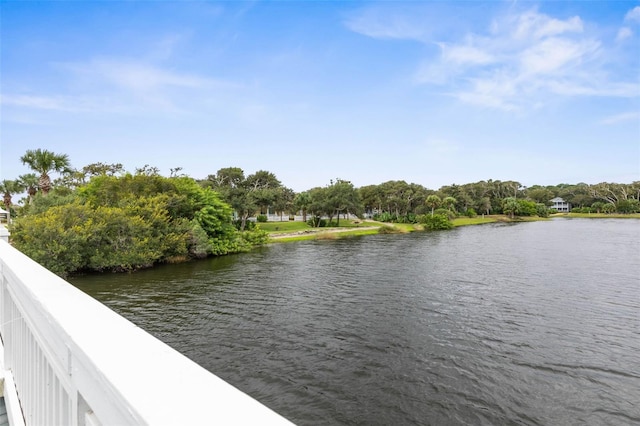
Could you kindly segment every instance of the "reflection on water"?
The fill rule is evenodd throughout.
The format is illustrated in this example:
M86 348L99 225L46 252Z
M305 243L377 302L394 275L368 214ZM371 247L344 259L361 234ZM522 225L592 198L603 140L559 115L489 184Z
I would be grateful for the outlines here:
M128 275L94 275L74 278L71 282L218 375L298 424L541 424L627 424L640 421L640 222L633 220L558 220L545 222L467 227L446 232L372 236L355 239L278 244L249 253L178 265L168 265Z

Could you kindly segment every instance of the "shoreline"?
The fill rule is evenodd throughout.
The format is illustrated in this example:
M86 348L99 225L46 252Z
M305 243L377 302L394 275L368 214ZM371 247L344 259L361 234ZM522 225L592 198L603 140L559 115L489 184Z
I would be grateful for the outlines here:
M327 240L367 235L375 235L383 233L390 234L402 234L414 232L425 232L424 227L420 224L389 223L366 220L355 225L336 227L309 228L287 231L274 230L269 232L269 240L267 244L311 240ZM549 220L555 218L623 219L640 219L640 214L630 214L624 215L620 214L586 213L558 213L545 218L535 216L510 218L505 215L493 215L479 216L474 218L464 217L457 218L452 221L455 227L481 225L491 223L516 223ZM352 224L352 221L345 221Z

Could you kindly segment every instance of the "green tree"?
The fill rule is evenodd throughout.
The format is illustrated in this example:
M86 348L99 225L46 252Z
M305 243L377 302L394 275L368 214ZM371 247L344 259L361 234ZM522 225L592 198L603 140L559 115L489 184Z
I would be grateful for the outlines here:
M27 191L29 203L31 203L37 192L38 188L38 178L36 174L32 173L28 173L20 176L18 178L25 190Z
M427 215L423 216L422 222L426 230L444 230L453 228L453 224L446 215L440 214L436 214L433 216Z
M632 199L626 199L618 201L616 205L616 209L618 212L627 214L632 213L637 213L640 209L640 204L638 200L630 198Z
M49 173L54 172L65 173L71 171L69 157L65 154L57 154L50 151L39 149L34 150L27 150L26 152L21 158L22 163L29 166L31 169L40 174L38 185L43 194L45 195L49 193L52 187Z
M340 215L343 213L351 213L360 214L362 209L362 204L358 193L351 182L337 178L336 181L331 181L331 184L327 188L326 194L327 198L326 213L329 217L331 223L332 216L337 215L337 225L339 226Z
M308 191L300 193L296 195L293 202L296 209L300 210L302 213L304 223L307 221L307 211L311 203L311 197Z
M252 201L257 205L261 213L266 214L270 206L274 205L281 190L282 186L281 182L276 177L273 173L264 170L260 170L255 173L248 176L244 184Z
M294 202L295 194L293 190L284 186L282 186L276 190L275 201L274 199L273 205L275 212L279 214L281 222L283 219L283 214L286 213L288 214L293 212L294 206Z
M491 201L489 197L482 197L478 202L478 207L482 212L487 214L488 215L489 215L492 207Z
M601 213L604 203L600 201L598 201L591 204L591 209L597 213Z
M518 212L519 206L518 201L515 197L508 197L503 199L502 204L502 210L504 214L508 214L512 219Z
M320 218L324 215L328 215L328 213L333 211L329 203L329 200L327 187L316 187L307 191L309 195L311 200L308 206L308 210L313 216L313 222L316 227L320 226Z
M12 195L20 193L25 189L22 183L18 180L3 180L0 184L0 190L3 194L3 201L5 208L9 213L12 205Z
M451 211L454 211L455 206L456 202L457 202L455 198L450 196L446 196L448 197L443 198L441 204L447 209Z
M438 195L434 194L430 195L426 198L425 203L427 206L431 208L431 216L435 215L434 214L435 209L439 207L440 206L442 201Z
M223 199L230 204L240 219L240 230L245 230L247 219L258 211L265 213L269 207L275 204L282 191L282 186L280 182L273 173L267 171L261 170L245 178L244 172L241 168L233 167L219 169L215 175L209 175L205 181L200 183L204 186L209 187L220 193Z

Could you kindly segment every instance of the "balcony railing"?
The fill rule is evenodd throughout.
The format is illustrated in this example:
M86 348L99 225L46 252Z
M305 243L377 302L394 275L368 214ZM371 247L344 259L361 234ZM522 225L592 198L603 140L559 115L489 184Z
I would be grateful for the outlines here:
M0 375L4 374L4 393L11 424L19 424L23 419L26 425L140 425L265 424L282 425L290 422L195 363L30 259L0 239L0 334L5 352L0 354Z

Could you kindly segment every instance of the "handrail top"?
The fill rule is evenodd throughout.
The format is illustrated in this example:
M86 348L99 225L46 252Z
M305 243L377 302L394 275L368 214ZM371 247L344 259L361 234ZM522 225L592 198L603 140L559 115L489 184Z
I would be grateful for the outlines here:
M54 329L71 355L69 362L71 375L81 375L81 383L104 386L107 393L121 400L130 414L134 424L199 424L215 422L221 424L292 424L289 421L197 364L32 260L4 241L0 241L0 272L12 282L22 283L21 289L11 288L16 292L26 292L36 305L36 309L48 326ZM94 410L101 402L86 400ZM100 414L96 408L96 414L100 419Z

